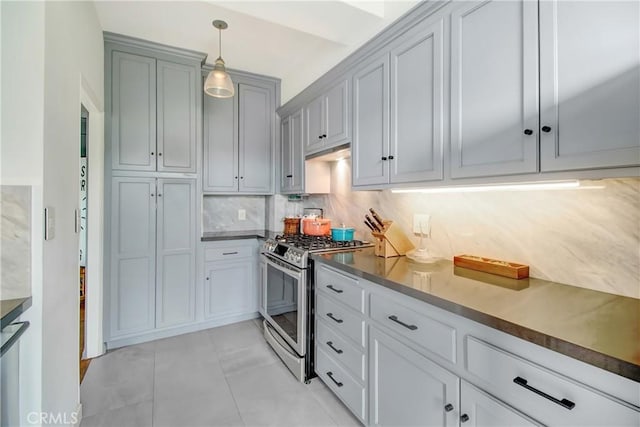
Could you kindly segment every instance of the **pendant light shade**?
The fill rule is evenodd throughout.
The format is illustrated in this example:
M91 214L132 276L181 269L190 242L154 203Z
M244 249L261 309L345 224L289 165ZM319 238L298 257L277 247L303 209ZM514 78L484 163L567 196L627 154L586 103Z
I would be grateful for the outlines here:
M208 75L205 81L204 90L207 95L220 98L229 98L234 96L235 92L234 85L229 75L226 71L225 63L221 55L221 30L226 29L227 25L225 21L215 20L212 25L219 30L219 56L216 60L213 70Z

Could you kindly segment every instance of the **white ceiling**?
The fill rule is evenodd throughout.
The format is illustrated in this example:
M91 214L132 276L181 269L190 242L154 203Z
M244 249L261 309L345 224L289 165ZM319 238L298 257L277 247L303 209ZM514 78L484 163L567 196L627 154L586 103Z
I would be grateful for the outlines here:
M210 23L215 19L223 19L230 27L222 32L222 55L228 67L281 78L283 104L416 4L418 0L380 0L370 1L348 0L337 1L323 0L299 0L277 1L266 0L188 1L98 1L95 5L103 30L193 50L205 52L209 55L207 62L212 64L218 55L218 32Z

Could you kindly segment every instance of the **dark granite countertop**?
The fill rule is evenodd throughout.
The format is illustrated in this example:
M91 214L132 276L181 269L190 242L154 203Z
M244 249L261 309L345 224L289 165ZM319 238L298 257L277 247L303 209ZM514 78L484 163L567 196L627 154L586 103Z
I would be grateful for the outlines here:
M12 322L31 306L32 300L31 296L24 298L10 299L4 300L0 300L1 329L8 325Z
M355 252L311 255L313 259L321 261L331 266L488 326L630 379L640 382L640 300L533 278L516 280L456 267L449 260L442 260L432 264L419 264L405 257L389 258L385 259L374 255L373 249L363 249Z
M201 236L201 241L215 241L230 240L249 239L258 238L262 239L275 237L278 233L268 230L261 229L263 230L254 230L232 231L206 232Z

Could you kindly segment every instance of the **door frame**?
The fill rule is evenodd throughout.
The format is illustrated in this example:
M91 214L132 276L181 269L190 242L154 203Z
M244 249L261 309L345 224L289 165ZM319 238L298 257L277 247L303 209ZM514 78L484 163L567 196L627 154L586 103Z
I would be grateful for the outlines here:
M87 151L88 179L87 232L86 284L85 293L85 353L87 358L97 357L105 352L103 333L103 303L104 299L103 272L104 267L103 254L104 230L104 106L98 100L86 79L81 75L80 90L80 105L90 113L87 122Z

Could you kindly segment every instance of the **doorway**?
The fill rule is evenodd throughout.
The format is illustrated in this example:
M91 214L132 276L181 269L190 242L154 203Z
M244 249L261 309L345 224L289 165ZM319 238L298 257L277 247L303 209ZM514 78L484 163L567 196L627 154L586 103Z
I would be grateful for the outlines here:
M87 281L86 283L87 252L87 231L88 207L88 163L87 148L88 150L87 128L89 116L89 112L81 104L80 133L80 163L79 167L80 173L79 212L78 216L79 228L79 296L80 305L79 310L80 315L79 324L80 328L79 333L79 360L80 371L79 373L81 383L88 368L91 359L86 357L86 309L85 300Z

